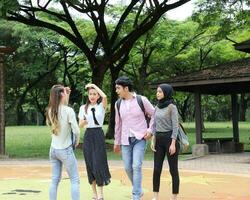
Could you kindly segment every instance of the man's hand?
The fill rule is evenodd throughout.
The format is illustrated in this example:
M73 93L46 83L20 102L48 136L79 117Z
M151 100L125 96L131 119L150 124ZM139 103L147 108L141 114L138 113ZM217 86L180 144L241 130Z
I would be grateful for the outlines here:
M113 149L114 153L115 153L119 155L120 155L120 151L121 151L120 145L114 145Z
M152 133L148 132L146 132L145 136L144 134L144 139L147 140L151 138L152 137Z

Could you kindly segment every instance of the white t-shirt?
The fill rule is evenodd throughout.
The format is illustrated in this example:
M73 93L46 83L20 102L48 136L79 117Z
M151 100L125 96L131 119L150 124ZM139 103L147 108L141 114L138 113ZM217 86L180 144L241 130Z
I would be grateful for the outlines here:
M56 149L64 149L72 145L71 136L71 129L78 139L80 136L80 130L77 122L75 113L73 109L69 107L64 105L60 105L59 108L58 118L60 126L60 131L57 135L53 134L52 133L52 137L51 146Z
M105 114L105 110L102 103L98 104L92 105L89 104L88 109L86 114L85 111L85 105L82 105L80 108L78 116L79 120L81 120L86 119L88 123L86 126L86 128L89 128L102 127L104 120ZM100 125L96 125L94 121L93 115L91 109L94 108L95 108L95 116L99 124Z

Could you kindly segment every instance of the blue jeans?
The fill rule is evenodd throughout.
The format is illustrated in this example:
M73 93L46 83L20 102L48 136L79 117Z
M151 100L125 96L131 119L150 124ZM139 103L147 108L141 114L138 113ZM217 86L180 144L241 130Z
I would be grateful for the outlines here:
M130 137L129 140L130 145L122 145L122 157L124 164L126 172L133 186L132 195L133 193L133 200L139 200L143 193L142 190L142 162L143 160L146 147L146 142L144 139L140 140L138 140L134 137Z
M50 149L50 158L52 165L52 180L49 193L49 199L52 200L56 200L57 198L57 191L58 185L61 179L62 169L62 165L64 165L70 179L71 183L71 196L72 200L80 200L79 182L79 176L78 172L77 161L72 148L71 146L65 149L54 149L52 146Z

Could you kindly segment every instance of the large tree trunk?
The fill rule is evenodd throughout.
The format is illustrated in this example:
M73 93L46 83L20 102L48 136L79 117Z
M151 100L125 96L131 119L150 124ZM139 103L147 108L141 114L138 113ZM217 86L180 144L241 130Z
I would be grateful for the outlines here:
M1 54L0 55L0 155L4 155L5 153L5 111L4 94L5 94L4 87L4 77L5 79L4 69L3 58Z
M115 126L115 103L117 99L117 95L115 89L115 80L118 78L119 74L119 70L114 70L112 67L111 74L111 82L110 86L111 96L110 105L111 103L110 109L110 111L109 126L106 134L106 138L110 139L114 138Z
M137 80L137 93L141 95L144 95L144 92L146 88L147 84L147 78L148 76L146 70L147 72L147 65L144 65L140 67L139 70L139 76Z
M17 125L24 125L25 123L25 116L24 114L22 105L24 105L25 99L27 93L25 93L27 92L23 93L20 99L18 100L16 112L17 118Z
M47 104L45 105L40 102L38 97L39 95L39 91L36 91L34 95L33 93L34 99L34 101L36 105L37 109L37 114L39 119L40 119L39 117L39 113L42 117L42 123L38 124L41 125L39 124L45 125L46 123L46 117L45 112L47 105Z
M92 82L97 85L101 88L103 83L105 73L106 73L109 68L109 66L105 64L106 63L104 60L101 62L92 64L91 66L92 72ZM99 65L99 67L96 66Z

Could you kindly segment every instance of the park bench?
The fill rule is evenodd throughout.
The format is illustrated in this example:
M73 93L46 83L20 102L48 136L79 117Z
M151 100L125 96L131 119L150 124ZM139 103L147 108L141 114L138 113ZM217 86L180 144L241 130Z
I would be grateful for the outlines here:
M231 153L236 152L236 146L233 137L227 137L223 138L203 138L203 142L208 145L209 151L211 153Z

